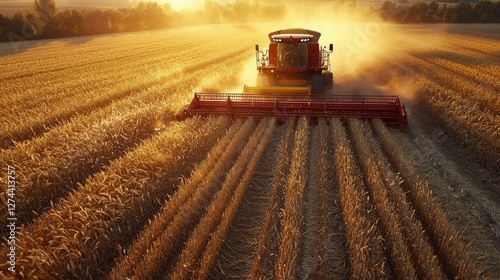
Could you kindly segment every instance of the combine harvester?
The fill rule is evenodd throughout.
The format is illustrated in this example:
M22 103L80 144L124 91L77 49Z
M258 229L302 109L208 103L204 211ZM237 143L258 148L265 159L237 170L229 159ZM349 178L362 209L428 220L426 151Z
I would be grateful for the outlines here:
M399 96L375 95L335 95L331 93L334 83L333 74L330 70L330 55L334 49L331 43L328 49L319 45L320 32L304 29L285 29L269 33L270 44L269 49L264 52L256 45L256 58L258 73L256 87L244 86L243 93L195 93L194 98L185 108L183 113L185 117L199 115L203 116L214 115L229 115L235 117L244 117L253 116L257 117L274 116L283 121L287 117L307 116L313 121L321 117L334 117L345 121L350 118L357 118L365 120L381 119L386 125L404 130L407 124L406 112Z

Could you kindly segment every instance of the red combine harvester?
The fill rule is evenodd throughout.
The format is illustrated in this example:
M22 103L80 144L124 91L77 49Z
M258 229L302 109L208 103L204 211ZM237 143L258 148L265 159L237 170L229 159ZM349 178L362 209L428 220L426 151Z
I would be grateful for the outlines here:
M368 120L373 119L381 119L387 126L398 127L404 131L407 124L406 112L403 104L398 96L374 95L335 95L331 93L334 84L333 75L330 71L330 61L329 57L333 50L332 43L328 49L319 45L320 32L304 29L285 29L269 33L270 44L269 49L264 52L256 45L256 60L258 72L256 87L244 86L243 93L195 93L193 100L184 108L184 116L230 115L236 117L244 117L253 116L257 117L274 116L281 120L288 117L307 116L314 120L320 117L333 117L343 119L356 118Z

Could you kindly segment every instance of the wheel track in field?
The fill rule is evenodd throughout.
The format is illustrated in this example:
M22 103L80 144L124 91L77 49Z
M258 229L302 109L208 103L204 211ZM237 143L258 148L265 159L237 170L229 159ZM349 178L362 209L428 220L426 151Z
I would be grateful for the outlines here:
M228 225L223 225L232 221L232 215L237 209L248 185L248 181L253 173L272 131L272 127L275 121L268 120L260 122L238 157L238 158L227 174L219 192L215 196L207 208L207 211L194 230L190 233L189 238L171 270L167 273L169 279L204 279L212 266L211 256L214 258L218 251L218 244L225 235Z
M417 95L416 99L412 96L405 99L406 105L409 110L410 126L413 121L428 122L433 128L433 132L441 131L453 136L463 152L470 155L487 167L497 169L499 164L497 155L499 151L496 139L498 135L496 131L499 124L493 113L488 111L484 112L480 110L480 106L475 98L471 97L456 85L452 85L457 91L449 89L446 85L452 83L453 77L447 73L440 75L446 78L445 85L438 79L433 75L433 71L425 61L409 54L401 54L394 60L386 62L390 69L396 69L395 75L386 76L383 71L372 74L377 82L382 79L384 85L396 81L399 75L411 77L412 82L416 84L411 91L410 95ZM427 117L429 113L436 117L432 120ZM412 121L413 110L416 116ZM408 87L404 83L402 87ZM468 98L460 98L461 95Z
M248 192L241 204L240 209L234 222L231 226L226 239L214 263L214 266L209 278L211 279L238 278L244 277L252 278L251 274L253 262L257 260L258 250L269 251L272 243L260 240L267 238L260 236L262 231L268 232L271 230L273 218L265 218L274 216L278 211L268 210L269 206L274 210L274 203L277 203L278 196L275 190L272 186L274 176L273 172L276 168L277 149L280 138L285 137L286 129L282 126L276 128L273 137L270 142L264 153L250 185Z
M187 240L187 232L190 232L199 220L213 193L217 191L223 175L228 171L236 156L236 151L241 149L245 136L248 136L255 126L253 121L248 120L243 127L240 122L235 123L226 134L211 151L189 179L179 187L178 191L164 204L163 209L155 218L150 225L144 229L128 250L127 258L121 258L109 276L112 280L135 275L159 277L160 273L165 270L169 262L180 250L180 245ZM158 252L158 254L143 255L147 252ZM203 182L204 188L199 187Z
M273 171L271 175L272 181L270 185L271 191L262 227L260 231L255 255L252 262L249 277L253 279L270 278L274 277L275 272L275 268L274 264L276 260L277 245L278 235L281 230L279 219L280 218L279 211L284 207L283 194L284 187L290 166L291 150L293 146L292 141L295 124L294 118L287 121L285 131L281 137L277 148Z
M423 128L419 126L412 128L413 137L394 131L394 135L405 151L407 157L411 159L418 173L427 181L434 194L439 200L448 217L461 231L464 239L472 244L473 251L477 258L482 260L486 274L493 279L500 277L500 270L496 264L500 262L500 243L498 239L500 232L500 217L499 213L500 200L494 183L485 181L491 174L487 175L483 181L478 183L471 180L472 178L466 175L454 160L450 160L445 152L441 151L432 139L427 138L425 133L417 132ZM481 170L475 171L480 174ZM482 187L478 187L479 183Z

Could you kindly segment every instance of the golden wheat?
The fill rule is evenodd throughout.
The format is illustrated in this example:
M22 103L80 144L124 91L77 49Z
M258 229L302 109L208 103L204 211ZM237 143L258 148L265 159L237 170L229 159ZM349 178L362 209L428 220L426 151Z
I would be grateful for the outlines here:
M107 170L97 174L77 190L31 224L23 229L23 235L19 240L18 255L19 275L38 275L38 277L47 279L56 274L63 278L75 277L82 278L98 278L100 265L103 261L110 262L117 254L116 246L122 246L131 241L135 234L158 209L157 199L174 192L170 182L177 180L179 175L188 173L192 167L190 163L200 161L228 126L228 118L219 118L201 122L197 118L178 124L177 129L161 135L144 143L142 146L111 164ZM4 243L0 251L4 252L9 249ZM2 253L2 263L7 255ZM45 238L51 237L50 241Z
M256 129L239 155L238 159L229 171L220 190L208 206L205 214L191 234L170 275L170 279L184 279L189 278L192 273L196 270L203 249L207 244L211 235L219 223L219 220L236 188L248 164L248 162L255 150L259 142L259 138L263 135L267 126L265 122L260 122Z
M267 126L262 134L258 138L260 139L258 145L255 149L247 166L245 172L242 176L234 193L226 209L222 214L220 223L211 236L203 254L200 258L200 263L199 268L194 274L196 279L207 279L219 250L229 230L231 224L234 219L245 194L253 174L255 171L266 146L270 139L276 124L275 118L266 120L265 118L262 122L268 122Z
M346 133L342 125L338 119L332 119L330 124L334 141L335 169L340 190L340 202L342 210L342 216L345 226L350 268L352 278L371 279L381 279L387 277L389 267L385 256L386 254L382 240L379 237L379 230L376 223L369 197L366 191Z
M207 206L209 200L218 189L222 177L229 169L241 145L254 128L256 124L250 118L244 125L238 124L233 127L212 151L197 169L191 178L179 187L179 191L170 198L164 206L162 212L140 236L136 244L132 246L129 252L113 271L111 278L118 279L134 275L140 278L156 278L171 257L174 251L181 243L182 237L194 227ZM149 250L150 254L146 254Z
M404 150L397 143L387 128L379 124L375 126L379 138L392 163L396 166L404 179L403 185L407 188L409 196L418 214L425 221L425 225L429 230L435 245L438 249L438 255L443 263L447 272L457 279L477 279L481 278L481 269L473 257L468 245L463 241L458 230L447 218L438 201L432 194L427 183L418 178L415 168L409 160Z
M303 197L304 190L307 179L306 165L308 154L309 141L308 132L308 118L302 117L299 121L298 127L295 135L290 166L290 170L285 187L284 196L284 208L281 215L281 232L279 238L279 245L276 263L276 279L291 279L297 277L296 265L298 261L300 249L299 245L302 233Z
M280 195L283 191L283 187L285 183L286 179L287 168L289 167L291 148L291 140L295 121L293 119L289 119L286 124L285 132L281 138L278 148L277 157L272 184L271 185L272 191L267 208L262 228L259 236L256 255L252 264L251 270L249 274L249 279L260 279L264 277L269 256L274 251L275 243L272 241L274 229L276 229L276 224L278 220L277 216L279 208Z

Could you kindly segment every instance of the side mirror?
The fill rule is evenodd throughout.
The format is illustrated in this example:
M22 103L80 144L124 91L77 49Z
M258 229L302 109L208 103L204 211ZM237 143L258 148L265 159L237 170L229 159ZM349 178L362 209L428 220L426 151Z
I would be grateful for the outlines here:
M258 53L259 49L259 45L257 43L255 46L255 49Z
M329 46L329 50L332 51L333 51L333 44L330 44Z

